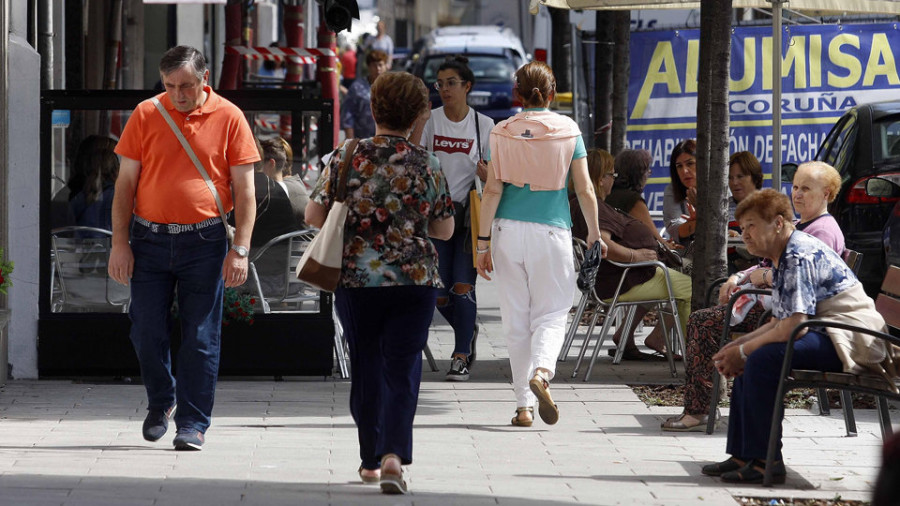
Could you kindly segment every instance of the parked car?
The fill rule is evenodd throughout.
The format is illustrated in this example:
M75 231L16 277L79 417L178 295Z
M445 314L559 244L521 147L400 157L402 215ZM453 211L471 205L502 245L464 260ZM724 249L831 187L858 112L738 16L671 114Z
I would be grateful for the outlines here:
M894 206L892 212L883 228L882 237L882 241L886 267L890 265L896 265L900 266L900 200ZM867 195L874 198L893 198L900 199L900 185L889 179L878 177L874 177L867 180L866 189Z
M439 66L448 55L461 54L467 57L476 80L473 90L468 94L469 106L490 117L496 122L507 118L521 111L523 106L512 98L514 72L528 60L527 56L520 40L510 29L493 26L452 26L435 29L424 38L421 50L415 60L412 73L421 78L429 88L432 104L437 107L441 103L439 93L433 88Z
M876 187L868 188L871 180L878 178L900 185L900 100L857 105L852 108L839 119L820 146L816 158L835 167L841 175L843 183L838 198L829 206L829 212L835 217L845 236L846 247L864 254L859 275L869 295L877 295L884 276L886 263L884 235L885 227L900 201L900 192L877 191ZM882 188L887 188L883 184L871 183Z
M394 48L391 71L405 71L409 68L411 52L408 48L404 48Z

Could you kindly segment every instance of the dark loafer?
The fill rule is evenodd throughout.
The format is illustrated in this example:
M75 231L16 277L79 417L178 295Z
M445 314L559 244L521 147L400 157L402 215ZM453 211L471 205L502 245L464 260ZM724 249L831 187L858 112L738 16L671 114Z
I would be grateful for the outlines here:
M741 468L737 470L724 473L720 476L723 482L745 484L761 484L764 480L765 471L766 469L764 460L754 459ZM778 461L773 464L773 484L783 484L786 480L786 470L783 461Z
M173 404L170 408L165 410L157 409L149 409L142 426L142 433L145 440L154 442L162 438L168 430L169 421L173 416L177 406Z
M749 463L732 456L728 460L721 462L703 466L701 470L702 474L710 476L721 476L725 473L737 471L746 466Z

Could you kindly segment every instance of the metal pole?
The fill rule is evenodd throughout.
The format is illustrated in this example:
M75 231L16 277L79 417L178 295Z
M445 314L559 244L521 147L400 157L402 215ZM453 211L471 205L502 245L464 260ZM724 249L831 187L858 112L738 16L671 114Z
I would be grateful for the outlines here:
M53 82L54 50L53 43L54 36L53 29L53 6L51 0L41 0L38 11L38 22L39 26L38 31L37 47L41 57L41 85L42 89L54 89Z
M9 24L10 2L6 0L0 0L0 246L8 256L8 228L9 222L7 204L9 200L8 167L8 153L9 145L8 128L9 122L8 91L8 62L10 29ZM8 303L5 295L0 295L0 308L6 308Z
M772 63L773 67L772 131L772 185L774 189L781 191L781 165L782 161L781 144L781 106L782 84L782 32L781 28L782 22L782 0L772 0L773 54Z
M572 119L579 125L578 92L578 73L576 64L577 40L577 29L574 23L570 23L570 31L571 31L569 59L571 79L572 107Z
M28 0L26 15L27 20L26 37L27 43L37 50L38 28L38 0Z

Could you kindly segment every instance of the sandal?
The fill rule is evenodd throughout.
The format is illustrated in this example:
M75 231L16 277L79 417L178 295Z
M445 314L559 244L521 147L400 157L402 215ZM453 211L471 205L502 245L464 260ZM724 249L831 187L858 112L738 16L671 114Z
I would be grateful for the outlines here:
M531 390L538 399L538 411L542 420L549 425L557 424L559 417L559 411L557 406L553 401L550 395L549 388L549 382L539 370L530 381L529 384Z
M515 426L524 427L531 427L533 423L533 407L520 407L516 409L516 415L511 420L511 425ZM531 418L525 419L520 418L520 414L524 412L531 413Z
M725 473L737 471L748 465L746 461L733 457L732 457L727 460L722 462L707 465L703 466L701 470L702 474L710 476L721 476Z
M664 431L675 432L702 432L706 430L708 418L708 414L700 415L692 415L687 413L683 413L677 416L671 417L661 424L661 429ZM689 416L693 423L687 423L684 419Z
M748 462L744 466L739 469L721 474L722 482L731 483L748 484L763 483L766 469L764 460L755 459ZM773 465L773 484L783 484L786 480L786 470L783 461L776 461Z
M667 351L665 347L659 349L649 345L645 341L644 345L648 348L654 352L653 354L660 356L667 360ZM677 353L673 353L673 357L674 361L683 361L683 356Z
M377 469L373 470L366 469L360 466L358 470L359 477L364 484L369 484L378 483L380 480L380 470Z
M408 490L407 484L403 478L402 469L398 472L394 472L387 469L385 464L388 459L401 459L395 454L387 454L383 456L381 463L381 476L379 481L381 490L383 494L394 495L406 494Z
M657 353L644 353L635 348L626 348L623 353L622 360L629 361L667 361L668 359L665 355ZM617 349L613 348L607 351L610 357L615 357ZM677 360L680 358L674 358Z

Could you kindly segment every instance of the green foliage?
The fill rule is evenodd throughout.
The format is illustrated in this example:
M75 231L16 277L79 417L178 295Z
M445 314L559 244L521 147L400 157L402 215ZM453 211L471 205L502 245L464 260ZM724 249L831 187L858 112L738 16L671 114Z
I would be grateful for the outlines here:
M4 252L2 248L0 248L0 293L7 294L7 288L12 286L10 275L13 271L14 266L14 262L6 260L4 260Z
M256 301L252 295L245 293L239 293L235 288L226 288L224 293L223 306L223 314L222 325L227 326L236 322L244 322L251 326L254 322L254 315L253 306Z
M257 301L251 294L238 292L235 288L226 288L224 292L223 304L222 327L228 326L234 323L245 323L251 326L254 322L254 313L253 306ZM177 300L174 301L171 309L173 318L179 318L179 310Z

